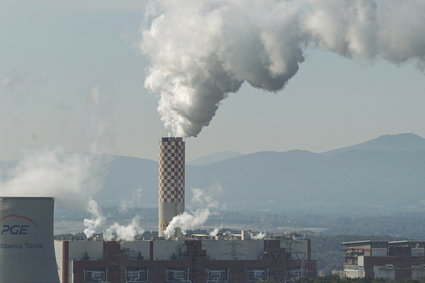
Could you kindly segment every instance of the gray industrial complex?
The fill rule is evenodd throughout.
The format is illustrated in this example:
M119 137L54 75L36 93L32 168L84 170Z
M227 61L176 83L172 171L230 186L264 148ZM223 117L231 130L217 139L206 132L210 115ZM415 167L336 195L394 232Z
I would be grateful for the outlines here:
M186 237L180 233L164 236L167 226L174 217L184 212L185 148L183 138L169 137L160 139L159 171L159 210L158 237L128 241L104 241L102 237L86 239L53 240L53 198L5 197L0 199L0 219L2 230L0 234L0 282L63 283L125 282L142 283L202 282L215 283L251 283L272 280L276 282L292 282L301 277L316 277L316 263L311 257L311 240L293 234L279 235L271 235L262 239L254 239L251 234L243 231L239 234L218 234L213 236L200 234L196 234Z
M54 198L46 197L0 197L0 282L11 283L131 283L245 283L268 282L294 282L300 278L316 278L316 263L311 254L311 241L298 234L267 234L257 237L247 231L235 233L193 234L186 236L180 230L169 232L167 228L172 219L185 211L185 144L182 138L168 137L160 140L158 202L158 234L144 239L140 234L133 241L104 240L101 234L88 239L72 237L54 241L53 226ZM425 280L425 241L357 241L343 243L345 250L344 270L339 271L339 276L347 278L382 278L386 280Z
M316 263L311 258L310 240L301 238L279 237L260 240L223 238L219 237L205 238L195 238L176 240L162 240L156 239L125 242L85 240L73 241L55 241L56 258L59 268L61 282L125 282L151 283L169 282L250 283L272 280L276 282L292 282L301 277L314 277L316 273Z
M379 278L391 281L398 280L425 280L425 241L404 240L402 241L374 241L367 240L363 241L344 242L345 257L344 264L343 276L347 278Z

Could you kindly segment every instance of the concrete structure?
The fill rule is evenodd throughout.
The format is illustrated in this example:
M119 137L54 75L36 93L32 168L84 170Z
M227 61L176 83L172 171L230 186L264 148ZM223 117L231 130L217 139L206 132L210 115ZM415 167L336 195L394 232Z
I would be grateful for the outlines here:
M170 221L176 216L184 212L185 208L184 200L185 196L185 144L182 138L178 137L163 137L160 143L159 166L159 206L158 237L164 237L164 232Z
M262 280L272 279L278 282L293 282L300 277L314 277L316 273L316 262L311 259L310 239L295 239L283 236L279 238L259 240L201 239L171 240L147 240L128 242L80 241L56 241L55 246L57 253L60 272L62 276L61 283L84 282L110 282L169 283L174 282L185 283L253 283Z
M347 242L343 243L345 250L344 276L350 278L382 278L388 280L425 280L425 241L357 241L355 242Z
M53 219L54 199L45 197L1 197L0 202L0 282L43 283L55 283L59 282L53 244Z

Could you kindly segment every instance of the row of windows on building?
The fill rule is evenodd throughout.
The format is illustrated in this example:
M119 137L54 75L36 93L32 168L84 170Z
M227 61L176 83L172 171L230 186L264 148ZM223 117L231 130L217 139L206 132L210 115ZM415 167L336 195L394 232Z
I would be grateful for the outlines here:
M150 282L148 268L142 268L126 267L124 272L125 282L142 283ZM88 268L84 270L84 283L91 283L108 282L108 272L107 268ZM166 277L167 283L172 283L177 282L181 283L190 282L189 273L189 268L167 268L166 273ZM207 283L229 283L229 268L221 268L219 269L206 269ZM267 268L247 268L246 273L247 283L252 283L267 280L268 274Z

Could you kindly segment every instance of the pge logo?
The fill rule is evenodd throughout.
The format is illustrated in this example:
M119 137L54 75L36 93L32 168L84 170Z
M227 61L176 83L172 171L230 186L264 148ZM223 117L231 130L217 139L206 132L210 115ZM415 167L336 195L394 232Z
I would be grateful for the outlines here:
M27 235L29 226L28 224L3 224L1 228L0 235L6 234L19 235ZM10 214L0 218L0 222L1 222L9 218L16 218L24 220L35 225L36 226L38 226L36 222L31 219L27 217L15 214Z

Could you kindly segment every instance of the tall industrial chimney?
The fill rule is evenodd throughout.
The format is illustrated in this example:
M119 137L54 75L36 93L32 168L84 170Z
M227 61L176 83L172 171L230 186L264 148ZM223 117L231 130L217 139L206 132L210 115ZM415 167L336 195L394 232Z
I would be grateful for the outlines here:
M159 166L159 211L158 234L159 237L164 237L164 232L172 219L176 216L184 212L185 208L184 202L185 192L185 143L181 137L163 137L160 143Z
M0 197L0 282L43 283L59 283L59 279L53 244L53 217L54 199L46 197Z

